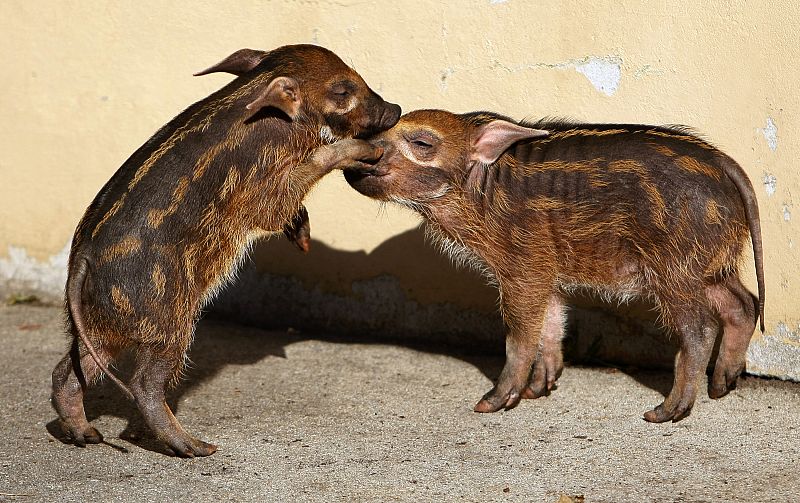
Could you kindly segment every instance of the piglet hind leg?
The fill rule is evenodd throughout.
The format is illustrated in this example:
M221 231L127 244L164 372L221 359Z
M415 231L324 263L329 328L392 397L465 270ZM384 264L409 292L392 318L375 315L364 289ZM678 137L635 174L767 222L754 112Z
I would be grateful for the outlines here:
M705 299L699 298L686 303L682 306L675 304L666 306L662 299L662 307L668 320L672 320L671 327L679 338L680 348L676 358L673 387L663 403L644 414L644 419L650 422L659 423L669 421L677 422L690 414L696 398L700 384L705 375L718 331L718 324Z
M166 444L171 454L182 457L208 456L214 453L218 447L193 437L185 431L173 414L165 400L165 391L168 384L179 371L183 363L183 353L172 350L167 351L153 346L144 344L139 347L136 359L136 367L130 386L145 421L159 439Z
M711 381L707 392L711 398L716 399L726 395L735 387L738 376L745 370L747 349L756 325L757 298L747 291L736 276L731 276L723 283L710 286L706 288L706 295L710 303L718 312L723 328L723 334Z
M51 402L54 408L59 415L61 427L69 439L77 446L84 447L88 444L97 444L103 442L103 437L88 421L85 413L83 400L84 396L84 388L94 383L99 377L101 371L92 357L75 337L70 350L56 366L52 374L52 389ZM95 349L99 357L105 362L109 362L116 356L116 352L105 346L97 344Z
M547 304L548 292L539 296L534 294L524 296L531 301L523 304L523 299L504 292L504 297L515 298L515 304L504 303L503 312L509 329L506 339L506 362L495 386L473 407L476 412L486 413L515 407L523 397L529 381L532 366L539 350L539 341Z
M558 294L553 294L549 299L542 331L540 348L534 364L533 371L528 386L523 390L522 397L528 399L535 399L546 395L555 388L556 381L560 376L563 370L562 340L564 335L565 313L565 305L563 299Z

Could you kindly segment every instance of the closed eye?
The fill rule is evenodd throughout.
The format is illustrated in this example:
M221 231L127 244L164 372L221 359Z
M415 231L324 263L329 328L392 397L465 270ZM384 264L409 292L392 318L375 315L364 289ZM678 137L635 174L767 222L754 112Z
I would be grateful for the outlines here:
M330 90L330 95L338 99L344 98L353 94L355 90L355 84L347 80L337 82L331 85Z
M424 141L422 140L416 139L411 141L412 144L419 147L424 148L431 148L432 146L431 144Z

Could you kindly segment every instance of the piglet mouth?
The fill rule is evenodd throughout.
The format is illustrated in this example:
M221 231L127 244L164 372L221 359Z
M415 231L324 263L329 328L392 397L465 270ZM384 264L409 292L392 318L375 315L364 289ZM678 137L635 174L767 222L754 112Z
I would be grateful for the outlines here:
M368 127L363 129L352 137L356 139L368 140L383 130L373 127Z
M352 185L369 178L377 178L385 176L389 174L389 170L383 168L378 166L371 166L366 164L358 168L348 168L343 170L344 176L347 182Z
M377 135L386 130L387 129L379 126L367 126L353 136L355 139L370 140Z

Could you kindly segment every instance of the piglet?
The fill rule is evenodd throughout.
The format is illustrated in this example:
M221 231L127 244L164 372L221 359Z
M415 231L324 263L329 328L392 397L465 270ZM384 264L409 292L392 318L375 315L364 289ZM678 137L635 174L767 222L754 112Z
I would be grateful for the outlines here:
M211 455L217 447L193 437L183 429L164 400L166 386L179 380L199 312L230 279L255 239L282 231L304 251L309 245L308 216L301 203L308 190L325 174L357 159L368 160L379 157L381 150L353 137L391 128L401 114L399 106L386 102L370 89L360 76L331 51L311 45L293 45L267 52L243 49L201 73L228 72L239 78L181 113L138 149L102 188L79 223L72 242L66 290L68 330L73 339L71 349L52 372L52 401L67 435L79 446L103 441L100 433L88 423L83 406L83 390L105 372L136 403L150 428L173 454L187 457ZM126 347L135 349L135 369L127 387L106 368Z
M499 287L502 315L507 326L506 363L495 387L475 405L476 412L492 412L516 406L521 398L535 398L547 393L561 373L565 296L576 289L587 289L618 303L640 296L655 302L663 325L676 335L680 345L672 390L664 402L643 415L648 422L678 421L690 413L722 322L723 335L708 393L713 399L726 395L745 366L745 353L759 316L763 332L764 289L762 247L758 208L753 188L742 168L730 157L686 129L636 125L598 125L551 121L525 125L492 113L453 114L445 111L421 110L404 115L395 127L376 136L371 142L385 150L378 164L344 171L350 186L372 198L403 204L425 217L429 234L449 254L484 271ZM755 298L740 282L738 263L748 237L752 240L759 296Z

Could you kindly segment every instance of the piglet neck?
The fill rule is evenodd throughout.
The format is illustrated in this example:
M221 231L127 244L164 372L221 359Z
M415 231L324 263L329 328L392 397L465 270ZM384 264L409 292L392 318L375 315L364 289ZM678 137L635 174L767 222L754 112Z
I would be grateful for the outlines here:
M470 193L476 188L480 188L483 184L488 166L484 163L477 161L471 161L468 167L465 178L464 177L463 189L465 193Z
M511 163L506 155L493 163L489 164L474 161L469 168L462 187L464 201L475 213L477 217L483 219L494 218L496 213L506 211L511 203L508 192L515 183L513 173L516 169L512 159Z
M455 193L450 197L439 201L434 205L427 206L425 210L421 212L431 224L432 230L451 240L464 243L475 241L474 231L476 221L482 217L474 211L473 205L464 198L464 194Z

